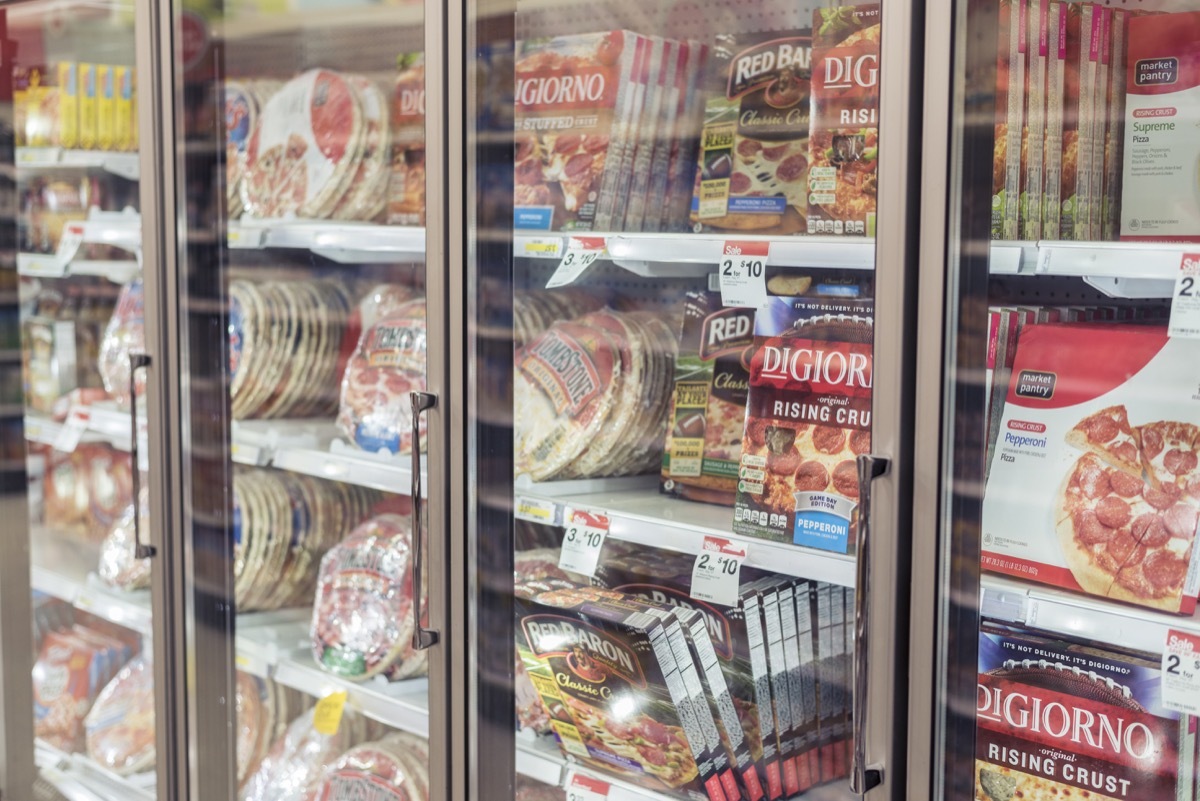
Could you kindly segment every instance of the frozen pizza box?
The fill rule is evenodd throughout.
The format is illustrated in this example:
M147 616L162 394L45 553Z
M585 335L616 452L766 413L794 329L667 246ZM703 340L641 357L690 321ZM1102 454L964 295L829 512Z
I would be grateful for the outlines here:
M1122 153L1126 74L1125 68L1128 30L1129 12L1121 9L1112 9L1111 30L1107 43L1110 52L1105 113L1106 126L1103 147L1103 190L1101 202L1101 219L1099 237L1105 241L1118 240L1120 213L1120 180L1123 164Z
M722 306L719 292L696 291L686 295L679 339L679 354L675 363L674 392L670 423L663 454L661 486L664 492L693 500L733 505L741 450L748 385L748 373L742 355L753 342L754 309Z
M681 232L691 229L690 216L696 176L700 141L705 111L705 85L707 81L710 49L707 44L692 40L687 42L689 53L686 80L680 87L684 99L672 135L665 200L663 204L657 230L673 232Z
M389 175L387 181L387 202L386 219L389 224L421 226L425 224L425 66L423 53L407 53L398 58L398 71L391 94L389 114L391 135Z
M991 214L991 235L993 239L1016 239L1018 218L1017 209L1020 187L1020 167L1021 135L1024 106L1024 84L1025 64L1020 46L1024 39L1027 4L1024 0L999 0L997 23L997 43L992 201Z
M625 152L635 137L645 92L639 81L647 70L652 43L649 38L627 31L617 31L518 41L515 57L515 229L564 231L589 230L613 218Z
M744 231L768 234L792 234L804 232L807 209L806 192L808 174L812 68L812 32L806 29L746 35L720 35L709 57L707 86L697 170L690 217L694 231Z
M1026 110L1023 125L1026 155L1022 178L1022 190L1020 202L1020 221L1021 239L1035 240L1042 239L1042 203L1044 187L1045 155L1045 137L1041 134L1047 129L1046 106L1046 83L1049 54L1049 0L1029 0L1026 39L1027 70Z
M753 625L760 648L752 648L751 625L744 606L723 607L691 599L690 588L694 556L610 540L606 543L594 581L605 587L659 604L701 615L738 723L739 733L728 727L727 735L732 742L743 738L749 758L749 766L740 748L734 747L733 761L740 769L739 780L749 801L770 795L773 784L767 770L772 763L776 783L779 778L766 653L757 617ZM742 568L742 589L748 593L763 576L751 568ZM754 608L757 615L758 602L755 594ZM756 682L759 677L765 682L761 687ZM761 698L766 702L765 718ZM755 673L756 666L762 671L761 676Z
M983 504L983 569L1170 612L1192 614L1200 584L1200 568L1194 544L1200 501L1200 399L1184 376L1193 374L1200 355L1200 342L1167 336L1165 327L1108 323L1102 325L1049 324L1026 327L1020 336Z
M749 360L749 389L734 519L734 533L845 553L849 547L849 533L856 515L858 490L856 456L870 452L873 304L867 300L771 297L768 304L756 313L754 342Z
M1042 210L1042 235L1045 239L1056 240L1061 237L1061 207L1063 140L1065 109L1064 100L1067 66L1066 31L1068 3L1053 0L1048 3L1045 38L1047 51L1045 105L1046 105Z
M980 634L976 721L975 797L983 801L1006 801L1017 798L1176 799L1179 778L1193 755L1180 752L1180 737L1188 722L1162 705L1159 660L1038 636L1017 630L986 625Z
M703 753L703 734L697 730L694 718L680 707L687 693L668 639L666 622L616 593L594 587L574 587L536 594L516 593L518 653L524 658L531 681L552 713L552 728L563 752L653 791L675 793L700 801L724 801L724 792L710 762L699 766L695 755Z
M1200 122L1200 12L1134 16L1127 25L1127 69L1125 89L1124 165L1121 198L1120 236L1122 240L1200 241L1200 174L1197 169L1200 141L1195 129Z
M812 88L812 113L810 122L807 233L874 237L877 189L880 25L881 5L874 4L817 9L814 13L814 34Z

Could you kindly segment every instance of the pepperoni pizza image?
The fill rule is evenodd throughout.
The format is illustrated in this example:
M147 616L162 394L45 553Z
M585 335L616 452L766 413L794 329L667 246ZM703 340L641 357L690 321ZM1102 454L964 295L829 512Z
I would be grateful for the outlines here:
M1132 429L1124 406L1112 406L1088 417L1068 433L1067 441L1085 450L1059 491L1055 525L1070 570L1086 592L1172 611L1178 610L1191 559L1200 508L1200 473L1196 451L1200 448L1200 428L1184 422L1158 421Z

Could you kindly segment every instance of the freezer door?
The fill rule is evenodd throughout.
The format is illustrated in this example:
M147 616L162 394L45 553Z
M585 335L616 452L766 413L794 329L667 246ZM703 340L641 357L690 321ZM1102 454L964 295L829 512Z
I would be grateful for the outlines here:
M0 483L5 557L0 568L0 794L7 798L168 798L164 780L171 770L163 752L174 713L165 678L170 655L159 635L168 622L164 576L164 486L161 274L139 212L146 204L155 151L147 143L136 87L150 70L147 3L33 3L0 9L3 191L0 346Z
M901 798L905 794L909 548L911 518L915 239L920 19L907 4L528 2L466 4L465 41L447 40L448 121L465 108L464 139L448 138L447 206L465 215L450 243L452 274L464 276L465 588L456 636L465 643L466 797L597 799Z
M922 236L928 309L945 308L944 320L926 318L920 344L924 397L916 427L927 446L918 497L914 547L927 571L914 582L914 608L939 621L925 642L913 641L914 673L935 678L920 691L933 718L913 719L914 743L930 743L933 768L922 797L991 799L1025 797L1194 798L1196 794L1195 648L1197 481L1196 341L1192 305L1197 227L1193 130L1197 114L1188 59L1195 46L1196 12L1186 3L1123 5L1007 0L931 7L928 90L926 156L949 152L949 169L930 174L926 210L948 205L948 218L930 214ZM1116 728L1138 734L1138 742L1109 736Z
M441 798L445 788L443 596L445 585L445 288L437 238L443 212L426 187L426 143L444 135L428 93L440 91L438 61L429 54L422 5L360 2L256 3L173 4L161 22L162 61L157 89L164 146L161 234L173 301L174 452L178 454L175 578L182 594L176 684L189 713L175 733L180 751L174 797L198 799L351 798Z

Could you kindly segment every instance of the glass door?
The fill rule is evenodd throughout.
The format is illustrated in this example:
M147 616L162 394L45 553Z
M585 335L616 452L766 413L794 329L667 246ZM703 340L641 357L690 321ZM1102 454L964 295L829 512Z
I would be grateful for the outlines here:
M467 315L467 633L477 649L467 672L474 750L467 786L481 798L741 799L899 797L904 787L902 722L908 689L895 678L907 641L907 523L909 379L910 219L914 19L902 4L678 2L467 4L466 142L448 142L450 165L465 164ZM457 206L458 169L448 172L449 207Z
M175 734L190 751L178 797L225 799L429 798L442 782L431 780L431 717L438 700L438 658L429 599L441 592L438 554L422 550L422 474L436 474L440 456L425 458L438 432L434 365L442 358L440 303L426 271L426 55L423 6L412 3L329 2L184 4L173 6L161 32L174 37L158 85L164 138L174 174L164 186L164 248L177 304L177 395L181 552L174 567L187 595L178 686L194 722Z
M1188 2L1110 3L1004 0L953 5L954 66L951 117L951 206L943 354L945 395L943 496L931 501L941 514L940 684L938 798L991 800L1024 797L1194 798L1197 792L1195 662L1199 561L1194 543L1200 509L1197 454L1200 413L1193 297L1197 237L1195 59L1198 7Z
M3 337L0 349L5 558L0 585L4 614L0 643L4 675L3 767L0 792L10 798L147 799L158 797L160 716L164 713L156 632L161 623L151 560L147 558L162 535L149 485L161 465L153 444L159 394L150 357L155 353L157 262L144 262L140 220L149 160L143 147L138 87L146 67L140 55L147 33L130 2L30 2L0 9L5 32L2 63L4 224L2 265Z

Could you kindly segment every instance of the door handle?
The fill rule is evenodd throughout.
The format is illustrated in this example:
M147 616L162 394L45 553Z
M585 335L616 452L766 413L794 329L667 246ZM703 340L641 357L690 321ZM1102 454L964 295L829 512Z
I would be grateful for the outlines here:
M411 583L414 615L413 648L418 651L426 649L438 643L439 632L422 627L423 607L423 589L422 484L420 430L420 420L423 412L437 406L437 396L431 393L412 391L410 397L412 412L412 440L411 449L412 471L411 488L413 508L413 562Z
M135 559L153 558L156 554L156 548L152 545L143 543L141 539L140 524L141 513L140 502L141 472L139 454L139 430L137 412L136 371L150 366L151 358L147 353L129 353L130 424L132 472L132 490L134 502L134 529Z
M869 653L868 649L869 627L872 489L874 480L886 474L890 466L890 458L874 455L859 455L856 460L858 480L859 498L856 538L855 628L853 659L853 677L852 728L854 741L849 782L851 792L861 796L882 783L884 767L880 764L868 765L866 754L866 723L869 706Z

